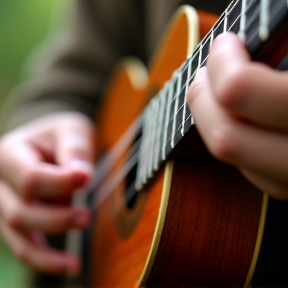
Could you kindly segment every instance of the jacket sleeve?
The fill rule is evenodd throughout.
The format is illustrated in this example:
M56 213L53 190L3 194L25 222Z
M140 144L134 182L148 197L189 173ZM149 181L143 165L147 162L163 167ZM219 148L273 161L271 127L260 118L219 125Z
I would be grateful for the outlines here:
M93 119L100 100L99 94L104 81L109 72L117 60L126 55L132 55L142 58L144 54L143 49L143 15L137 1L107 0L103 1L81 0L74 0L65 12L63 23L52 33L34 56L30 66L28 76L8 97L1 115L2 130L6 131L22 123L43 115L65 111L78 111L84 113Z

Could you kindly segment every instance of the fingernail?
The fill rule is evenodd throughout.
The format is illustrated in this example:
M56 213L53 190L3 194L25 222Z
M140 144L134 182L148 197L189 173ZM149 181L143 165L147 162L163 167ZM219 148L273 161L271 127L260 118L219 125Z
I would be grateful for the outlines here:
M91 174L93 170L93 166L87 161L83 159L75 158L76 159L72 159L69 163L69 166L80 170L86 173Z

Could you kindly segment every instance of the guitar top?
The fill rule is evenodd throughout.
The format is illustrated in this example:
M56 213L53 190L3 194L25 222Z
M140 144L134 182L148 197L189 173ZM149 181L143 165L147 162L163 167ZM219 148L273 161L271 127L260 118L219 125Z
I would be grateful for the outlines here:
M104 95L105 100L99 118L100 150L103 154L99 157L96 169L97 179L92 183L88 194L89 204L94 214L93 226L86 236L87 264L88 287L249 287L259 255L266 219L268 197L249 183L236 169L218 162L208 153L199 136L186 100L188 88L194 79L196 71L206 63L211 43L221 33L229 31L236 33L243 39L252 58L275 67L288 52L288 41L285 36L288 27L287 0L239 0L232 2L218 20L202 12L197 13L191 6L183 6L176 12L147 70L137 59L126 59L116 67Z

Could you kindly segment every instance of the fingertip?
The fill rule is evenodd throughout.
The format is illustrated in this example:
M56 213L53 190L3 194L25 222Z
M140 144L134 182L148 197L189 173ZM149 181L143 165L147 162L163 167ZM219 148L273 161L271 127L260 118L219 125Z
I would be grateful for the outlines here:
M84 229L88 227L90 223L90 218L91 220L90 213L88 211L84 210L80 211L77 212L73 219L73 224L74 228Z
M197 81L201 81L205 79L206 77L206 73L207 75L206 70L208 69L204 66L205 67L202 67L198 69L197 68L196 74L194 79L193 84L197 82Z
M77 259L73 259L73 260L66 264L65 269L65 274L71 276L77 276L80 272L81 268L81 264L79 260Z
M81 263L79 259L74 256L69 254L65 254L58 251L54 251L56 252L52 252L52 254L56 253L55 257L57 258L55 259L54 260L54 256L50 255L48 256L50 261L45 264L45 267L42 262L41 264L42 265L35 268L40 270L47 273L53 275L65 275L74 276L78 275L81 269Z
M93 168L92 164L88 161L84 159L76 158L72 159L71 159L68 165L74 169L78 170L85 173L89 175L92 174Z
M235 33L230 32L226 32L221 34L216 37L210 48L209 58L207 62L208 68L212 61L216 66L217 64L217 69L226 65L226 64L232 66L230 61L233 61L234 65L238 62L242 63L250 60L250 56L246 49L244 44Z
M72 169L74 173L73 178L73 182L75 186L80 187L85 186L85 185L89 180L93 174L93 165L86 160L82 159L79 159L75 158L77 159L72 159L68 164L69 168L71 168Z
M219 49L223 49L224 45L234 45L241 44L241 40L239 38L235 33L231 32L225 32L227 33L222 33L217 36L213 42L210 48L210 53L212 53L217 50Z

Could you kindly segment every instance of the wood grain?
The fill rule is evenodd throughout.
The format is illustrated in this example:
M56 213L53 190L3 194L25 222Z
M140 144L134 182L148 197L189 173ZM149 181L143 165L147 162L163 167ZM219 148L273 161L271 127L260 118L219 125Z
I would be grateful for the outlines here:
M89 270L84 272L89 274L89 287L113 287L129 288L142 286L151 287L243 287L250 267L256 240L262 200L262 194L249 184L237 171L215 161L210 162L200 157L195 160L189 156L186 160L176 159L175 163L169 202L163 231L152 268L143 282L139 281L147 261L159 216L164 178L164 168L160 171L150 184L139 195L132 210L127 208L124 201L126 187L125 178L104 201L94 216L94 224L90 232L89 254ZM147 72L141 63L130 59L120 64L111 78L113 84L107 86L102 109L98 121L99 125L98 129L100 137L99 150L103 152L112 148L150 100L164 85L174 72L191 53L197 43L195 39L199 36L199 28L192 8L185 7L177 14L154 56ZM109 183L128 158L129 146L115 164L105 180ZM214 15L206 19L203 13L200 23L207 23L201 27L201 34L206 34L213 23ZM95 191L96 195L102 191Z

